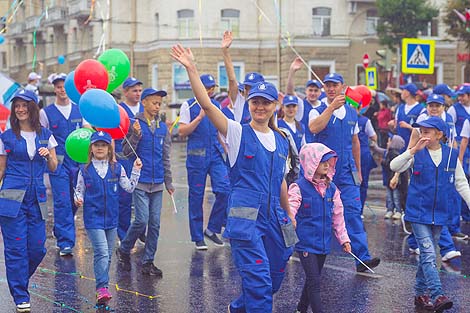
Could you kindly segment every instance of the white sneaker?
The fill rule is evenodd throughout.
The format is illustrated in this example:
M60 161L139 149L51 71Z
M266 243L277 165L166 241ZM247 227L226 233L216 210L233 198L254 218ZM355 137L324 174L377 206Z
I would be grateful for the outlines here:
M391 218L395 220L397 220L401 219L401 215L403 215L399 212L395 212L395 214L394 212Z
M393 213L392 211L387 211L384 217L384 219L390 219L392 217Z
M414 249L410 248L409 247L409 252L412 254L420 255L420 251L419 248Z
M443 262L450 261L450 260L461 256L461 252L457 251L448 251L442 258L442 260Z
M31 312L31 306L29 302L22 302L24 303L17 304L16 307L16 312L21 313L27 312Z

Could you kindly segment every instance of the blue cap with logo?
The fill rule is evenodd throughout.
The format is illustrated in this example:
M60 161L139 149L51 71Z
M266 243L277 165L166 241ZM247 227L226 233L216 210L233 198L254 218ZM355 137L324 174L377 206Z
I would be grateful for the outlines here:
M21 99L27 101L27 102L32 101L36 103L37 105L39 102L39 100L37 95L34 91L21 89L17 91L11 100L11 102L14 102L14 100L19 99Z
M203 84L206 88L211 88L217 86L215 79L212 75L208 74L204 74L200 76L200 78Z
M468 85L463 85L461 86L460 86L456 92L457 95L470 94L470 86Z
M443 121L441 117L430 116L429 118L418 123L413 123L412 127L417 128L417 127L434 128L445 133L447 130L447 124Z
M143 85L143 83L139 80L133 77L128 77L124 82L122 86L123 89L135 86L141 84L139 85Z
M241 92L245 91L244 90L244 84L239 82L238 85L238 90Z
M109 144L110 144L112 140L111 136L107 133L102 131L97 131L93 133L90 138L90 144L93 144L99 141L103 141Z
M250 73L246 74L245 79L243 83L245 85L251 86L252 87L258 83L264 81L264 77L259 73L255 72Z
M402 85L401 84L399 88L403 90L407 90L412 96L416 96L418 89L416 85L412 83L407 83L409 84Z
M445 100L443 96L436 94L432 94L428 96L427 99L426 103L428 104L433 103L437 103L441 105L443 105L445 104Z
M283 100L282 104L286 106L289 105L298 105L298 98L296 96L290 95L286 95Z
M147 88L145 89L144 89L141 95L141 101L143 101L146 97L154 95L159 95L157 96L165 97L167 94L167 92L163 90L158 90L151 88Z
M314 79L307 81L306 86L306 88L310 86L314 86L321 89L322 88L322 84L318 80Z
M276 88L272 83L266 82L261 82L256 85L251 89L247 98L247 100L249 100L255 97L262 97L270 101L278 100L278 92Z
M51 83L55 85L56 82L61 81L65 81L67 77L67 74L63 73L59 73L61 74L57 74L52 77Z
M324 154L321 159L320 162L325 162L334 157L338 157L337 156L336 152L332 151L329 152Z
M344 83L344 79L343 79L342 75L341 75L337 73L330 73L326 75L325 76L323 81L324 83L328 82L339 83L343 84Z
M446 84L438 84L434 86L433 90L433 94L442 95L446 95L450 97L453 97L457 94Z

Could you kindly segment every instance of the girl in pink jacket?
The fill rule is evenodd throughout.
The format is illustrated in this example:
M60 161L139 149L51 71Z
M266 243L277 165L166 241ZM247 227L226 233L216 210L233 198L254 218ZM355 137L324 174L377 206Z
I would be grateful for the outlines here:
M298 223L296 229L299 240L295 247L306 275L303 291L297 307L297 312L307 312L309 305L314 313L322 312L320 294L321 271L327 255L330 251L330 246L333 229L338 242L342 245L345 252L351 253L350 240L346 230L343 213L343 207L339 191L332 181L335 170L337 156L335 152L324 145L319 143L310 143L303 146L300 152L300 162L304 170L304 177L300 177L295 183L291 184L288 191L290 208L293 215L290 217Z

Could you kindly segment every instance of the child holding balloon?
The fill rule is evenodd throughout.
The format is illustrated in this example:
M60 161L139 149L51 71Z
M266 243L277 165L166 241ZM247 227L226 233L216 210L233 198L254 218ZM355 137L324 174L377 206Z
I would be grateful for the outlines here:
M120 164L113 161L113 149L111 145L111 136L103 131L97 131L90 136L89 161L86 165L82 165L78 174L77 185L75 195L75 205L78 207L83 205L83 217L85 228L94 250L94 270L96 282L96 302L100 305L106 305L112 297L108 289L109 283L109 267L117 233L118 220L119 198L118 186L130 193L134 190L140 176L140 170L142 166L141 160L137 158L134 163L131 175L129 180L124 168Z

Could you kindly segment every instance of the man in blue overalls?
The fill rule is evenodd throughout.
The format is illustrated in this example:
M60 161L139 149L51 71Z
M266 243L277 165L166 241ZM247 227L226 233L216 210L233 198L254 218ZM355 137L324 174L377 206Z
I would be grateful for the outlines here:
M188 136L187 151L187 158L186 162L189 190L189 220L191 239L196 245L196 249L201 250L205 250L208 248L204 240L204 235L212 241L218 246L223 246L224 242L216 235L221 233L221 229L226 218L226 212L229 190L229 181L226 167L223 157L224 150L220 143L217 130L206 116L194 97L182 104L180 112L179 133L182 136ZM203 208L204 192L206 184L206 179L208 174L210 175L212 189L215 195L215 201L212 208L207 228L203 233ZM207 74L201 76L201 80L205 87L209 96L213 95L216 84L214 76ZM212 99L212 103L220 109L219 103Z
M309 129L316 135L316 141L324 144L337 153L338 157L335 175L333 181L341 192L341 197L344 207L344 215L347 229L351 242L353 253L372 269L380 264L380 258L371 258L368 249L367 237L361 217L361 206L359 185L361 184L360 145L358 137L359 129L357 124L358 118L356 110L346 103L344 94L342 94L344 81L342 75L335 73L325 75L324 86L327 96L322 101L322 105L310 113ZM366 272L366 267L356 261L356 268L358 272Z
M402 91L401 98L405 103L400 105L397 109L395 118L396 124L396 133L404 139L405 145L402 152L406 150L408 146L410 139L412 129L412 125L417 119L419 115L425 111L424 106L417 101L416 97L418 90L415 84L411 83L405 85L399 86Z
M60 256L68 256L72 255L75 242L75 232L74 217L76 210L73 199L75 182L78 171L78 163L72 160L65 151L65 141L69 134L73 131L85 125L79 110L78 105L72 103L65 92L64 83L66 78L66 74L60 74L55 76L52 81L56 98L55 103L49 105L40 111L40 121L42 126L49 129L53 134L58 144L56 148L58 163L57 169L53 172L49 173L49 177L53 194L54 210L54 235L57 240L57 246L59 250Z

